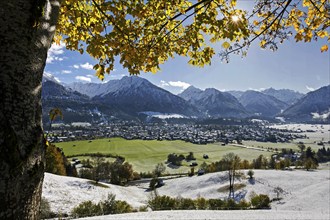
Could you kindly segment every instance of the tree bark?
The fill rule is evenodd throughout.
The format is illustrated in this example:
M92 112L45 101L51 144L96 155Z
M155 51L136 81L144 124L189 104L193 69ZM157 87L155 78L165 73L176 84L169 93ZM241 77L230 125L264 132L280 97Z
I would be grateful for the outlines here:
M42 78L47 56L47 52L51 44L60 7L60 1L56 0L5 0L0 2L0 108L0 219L38 219L45 162L44 163L45 143L43 136L42 123L41 92Z

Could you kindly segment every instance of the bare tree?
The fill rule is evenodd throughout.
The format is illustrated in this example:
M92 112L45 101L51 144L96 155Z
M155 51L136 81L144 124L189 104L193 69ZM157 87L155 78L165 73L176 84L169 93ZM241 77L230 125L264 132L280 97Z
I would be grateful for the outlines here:
M239 156L233 153L229 153L223 156L222 162L224 163L224 167L228 170L229 184L229 197L234 197L234 184L236 172L240 167L240 162L241 160Z
M278 187L275 187L273 191L276 193L276 197L277 201L280 200L280 195L284 193L284 191L281 187L277 186Z

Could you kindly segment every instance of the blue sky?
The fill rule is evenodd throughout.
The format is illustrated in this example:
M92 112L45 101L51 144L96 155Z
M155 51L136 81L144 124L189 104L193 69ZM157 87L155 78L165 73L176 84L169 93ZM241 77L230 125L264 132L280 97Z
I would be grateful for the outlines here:
M235 90L240 90L244 91L250 89L258 90L271 87L278 89L287 88L305 93L326 85L330 84L330 63L329 52L320 53L320 47L328 42L324 40L310 43L296 43L293 38L283 44L279 45L279 49L275 52L259 49L258 42L254 42L245 58L235 55L230 55L230 63L222 63L219 57L215 55L210 66L206 66L202 68L192 66L187 63L188 59L183 57L177 57L168 61L161 67L161 71L155 74L142 72L140 76L146 78L154 84L163 88L176 94L182 91L190 85L203 89L208 88L215 88L222 91ZM81 82L88 82L103 83L94 76L95 71L91 67L98 62L91 58L86 54L81 55L80 53L66 50L64 45L53 45L49 52L45 72L50 73L59 80L64 83ZM118 64L115 71L105 77L105 82L114 79L119 79L130 74Z

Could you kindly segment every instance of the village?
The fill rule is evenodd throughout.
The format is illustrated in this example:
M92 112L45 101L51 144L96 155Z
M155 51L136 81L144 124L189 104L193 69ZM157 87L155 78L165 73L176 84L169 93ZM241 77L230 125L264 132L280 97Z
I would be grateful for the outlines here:
M265 142L282 143L291 141L295 139L300 139L307 138L306 135L299 134L302 132L270 128L266 126L257 124L253 125L242 125L236 126L230 125L209 125L187 124L161 124L157 123L149 124L145 124L129 121L123 121L104 125L93 125L89 123L60 124L53 126L52 131L45 131L48 135L48 141L53 142L62 142L78 140L90 140L102 138L121 137L127 140L139 139L144 140L156 140L160 141L165 140L180 140L197 144L204 144L218 142L222 142L223 144L234 143L239 143L243 141L249 140L261 142Z

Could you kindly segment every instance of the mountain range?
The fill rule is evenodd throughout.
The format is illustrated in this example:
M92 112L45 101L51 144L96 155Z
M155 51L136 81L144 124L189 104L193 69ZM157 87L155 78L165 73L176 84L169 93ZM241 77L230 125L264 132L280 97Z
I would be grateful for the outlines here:
M177 95L188 101L192 105L197 107L200 111L204 113L205 116L212 117L230 117L243 118L249 116L249 114L234 96L229 93L224 92L220 92L220 91L213 88L209 88L204 90L204 91L194 87L190 86L184 91Z
M258 92L249 90L244 92L238 91L222 92L213 88L209 88L202 90L191 86L177 96L153 84L144 78L133 76L111 81L102 84L90 83L75 83L68 85L63 85L50 75L44 75L42 97L44 120L48 121L47 114L51 108L60 107L64 115L64 122L82 121L93 122L104 122L114 118L123 119L145 119L151 116L168 118L172 117L187 118L243 118L252 117L267 118L282 117L292 121L306 121L329 120L328 114L330 107L329 100L329 90L330 86L323 87L316 91L305 94L286 89L277 90L272 88Z

